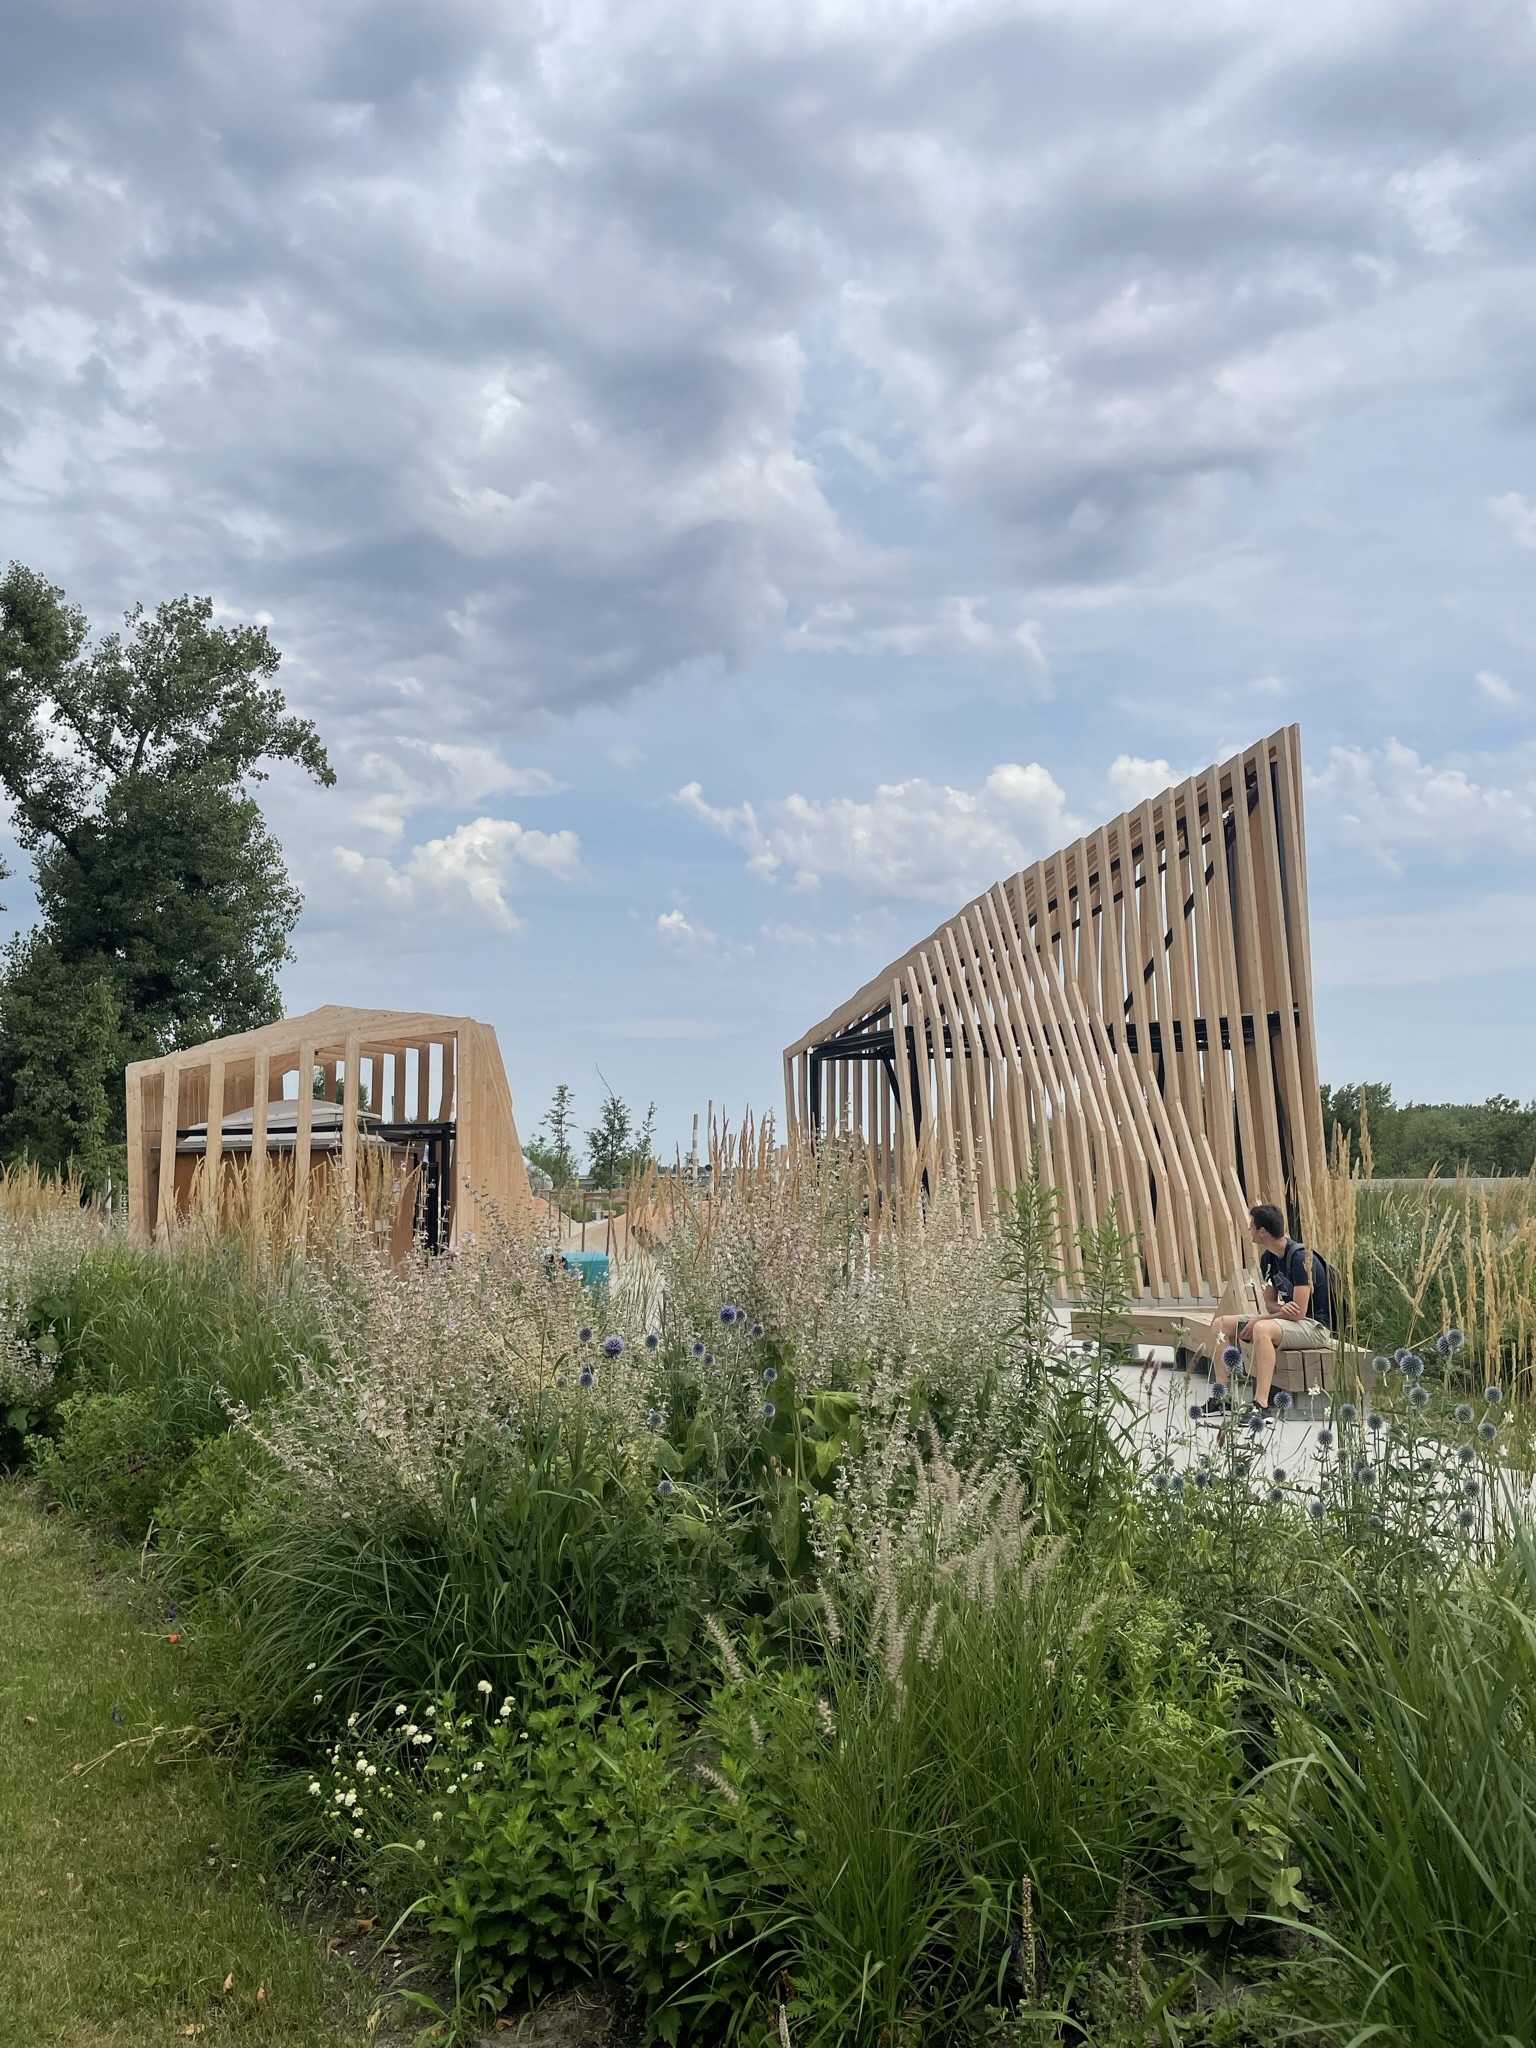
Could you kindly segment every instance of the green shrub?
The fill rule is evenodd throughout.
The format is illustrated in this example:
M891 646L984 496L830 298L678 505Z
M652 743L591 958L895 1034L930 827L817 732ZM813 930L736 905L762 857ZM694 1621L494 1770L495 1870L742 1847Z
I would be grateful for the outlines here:
M61 1401L56 1412L54 1436L34 1440L36 1469L53 1495L78 1515L111 1523L137 1543L146 1537L166 1496L184 1467L191 1448L190 1442L167 1435L162 1418L145 1392L77 1393Z

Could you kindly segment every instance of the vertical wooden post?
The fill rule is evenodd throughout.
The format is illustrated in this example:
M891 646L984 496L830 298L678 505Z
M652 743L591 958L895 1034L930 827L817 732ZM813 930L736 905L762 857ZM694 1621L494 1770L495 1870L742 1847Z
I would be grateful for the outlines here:
M164 1062L164 1089L162 1101L159 1182L155 1224L157 1236L168 1237L174 1229L176 1208L175 1168L180 1086L180 1070L176 1055L170 1055Z
M140 1242L148 1237L152 1220L148 1213L148 1185L146 1143L144 1128L144 1074L141 1066L130 1070L126 1092L127 1192L130 1234Z
M268 1167L268 1110L270 1090L270 1054L263 1050L255 1056L254 1067L251 1149L248 1168L253 1196L264 1186Z
M478 1167L476 1157L476 1126L478 1071L474 1024L462 1022L457 1035L457 1070L454 1102L456 1134L451 1147L453 1186L448 1191L451 1202L452 1230L451 1242L460 1248L478 1233L478 1207L474 1192ZM448 1065L448 1042L445 1035L444 1060Z
M222 1164L225 1075L225 1059L220 1053L210 1059L208 1071L208 1108L205 1129L204 1181L202 1207L205 1216L217 1225Z
M296 1234L301 1242L306 1238L309 1212L313 1118L315 1053L313 1043L305 1043L300 1046L294 1156Z
M359 1035L354 1031L346 1036L344 1055L343 1101L340 1162L343 1187L349 1204L356 1201L361 1056Z

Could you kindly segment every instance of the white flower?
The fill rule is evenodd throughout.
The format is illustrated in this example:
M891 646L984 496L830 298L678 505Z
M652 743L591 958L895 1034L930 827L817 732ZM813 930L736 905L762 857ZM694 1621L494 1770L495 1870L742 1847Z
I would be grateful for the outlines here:
M348 1718L346 1726L350 1729L356 1726L359 1718L358 1712L353 1712Z
M320 1704L323 1698L323 1694L317 1691L313 1696L313 1704Z
M364 1830L360 1826L354 1828L352 1832L355 1839L362 1839L364 1835Z
M415 1844L415 1848L418 1852L424 1850L426 1845L424 1838L418 1838Z
M427 1718L436 1718L437 1712L435 1705L428 1705L425 1711Z
M483 1761L476 1761L474 1765L474 1769L477 1773L483 1771L484 1767Z
M443 1814L441 1810L435 1810L432 1815L432 1820L434 1824L440 1824L443 1818Z
M308 1789L310 1794L317 1796L321 1794L322 1790L322 1786L318 1780L310 1781Z
M405 1715L407 1710L405 1704L401 1703L396 1706L394 1711L397 1718Z
M512 1700L505 1700L499 1710L499 1718L505 1720L509 1718L512 1712Z
M488 1696L492 1693L493 1687L489 1681L483 1679L477 1683L477 1691Z
M412 1738L419 1732L417 1723L407 1723L403 1732L408 1738Z
M307 1665L306 1670L310 1672L314 1671L317 1667L315 1662L312 1661Z
M377 1765L369 1763L365 1768L365 1774L370 1778L376 1778L378 1775L378 1769Z

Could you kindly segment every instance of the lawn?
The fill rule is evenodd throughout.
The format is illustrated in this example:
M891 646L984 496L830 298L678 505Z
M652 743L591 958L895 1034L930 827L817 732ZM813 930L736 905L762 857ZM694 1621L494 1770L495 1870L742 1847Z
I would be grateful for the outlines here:
M140 1578L135 1554L105 1548L55 1516L45 1516L26 1488L0 1485L0 1971L0 2041L7 2048L146 2048L184 2038L331 2048L366 2040L367 1988L336 1961L326 1965L324 1930L302 1926L235 1795L230 1773L196 1729L187 1654L152 1577Z

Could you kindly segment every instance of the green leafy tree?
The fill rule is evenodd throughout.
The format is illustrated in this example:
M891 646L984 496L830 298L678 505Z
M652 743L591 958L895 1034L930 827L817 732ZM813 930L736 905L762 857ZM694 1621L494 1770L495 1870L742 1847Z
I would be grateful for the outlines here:
M324 785L336 779L313 724L290 715L273 679L281 658L262 627L215 625L211 599L187 597L128 613L124 630L90 643L85 616L38 574L14 563L0 582L0 781L21 845L32 857L41 924L7 959L0 1008L0 1151L83 1160L122 1136L120 1068L123 1062L266 1022L281 1013L278 980L301 903L250 789L274 759L295 762ZM50 1095L41 1078L54 1058L63 1060ZM68 1023L51 1010L66 986ZM109 1004L115 1020L109 1049L103 1022ZM62 1105L50 1124L44 1097Z
M556 1189L574 1186L579 1181L579 1167L575 1149L576 1127L573 1090L564 1082L556 1085L551 1105L540 1121L537 1135L526 1147L530 1161L548 1175Z
M632 1110L599 1074L605 1093L596 1125L587 1132L589 1177L596 1186L615 1190L653 1159L656 1106L652 1101L643 1119L637 1120Z

